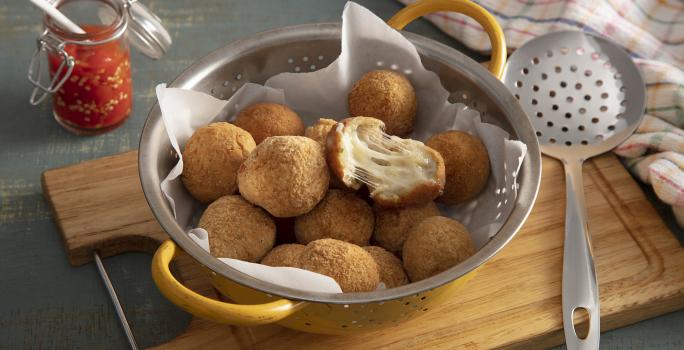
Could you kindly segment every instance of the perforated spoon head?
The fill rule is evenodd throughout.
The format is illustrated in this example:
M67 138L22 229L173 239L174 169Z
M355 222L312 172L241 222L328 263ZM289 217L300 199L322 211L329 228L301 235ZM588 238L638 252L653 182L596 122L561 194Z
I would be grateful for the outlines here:
M543 153L558 159L574 158L585 159L608 151L617 146L636 130L644 114L645 98L645 85L638 69L627 53L615 43L605 38L576 31L562 31L541 36L528 42L515 51L510 57L504 75L504 82L517 98L533 124Z

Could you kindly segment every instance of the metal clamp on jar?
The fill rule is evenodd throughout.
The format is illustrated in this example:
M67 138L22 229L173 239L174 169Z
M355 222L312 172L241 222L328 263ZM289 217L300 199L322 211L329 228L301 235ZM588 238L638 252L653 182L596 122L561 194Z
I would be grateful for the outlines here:
M162 25L160 19L147 8L136 0L56 0L53 5L82 28L82 33L67 30L51 17L45 14L43 21L45 29L37 39L37 47L32 57L28 72L28 79L35 87L30 98L30 103L36 105L42 102L49 94L53 94L53 114L58 123L68 130L78 134L99 134L113 129L122 124L130 115L132 104L132 88L129 43L150 58L157 59L162 57L171 44L171 37ZM42 54L46 55L50 79L44 79Z

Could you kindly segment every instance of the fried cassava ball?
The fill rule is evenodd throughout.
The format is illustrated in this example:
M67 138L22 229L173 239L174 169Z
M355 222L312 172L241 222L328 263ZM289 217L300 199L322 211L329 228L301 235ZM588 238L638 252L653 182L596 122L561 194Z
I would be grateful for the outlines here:
M439 153L417 140L402 138L385 133L385 124L379 119L362 116L344 119L327 135L326 154L329 167L334 176L342 181L347 188L358 189L364 184L370 191L370 196L375 203L387 207L401 207L426 203L441 195L445 182L445 172L444 161Z
M434 216L423 220L412 228L404 244L402 254L404 267L411 281L414 282L428 278L446 270L456 265L475 253L475 249L468 230L460 223L450 218L439 216Z
M372 209L364 200L349 192L341 190L330 190L320 203L309 212L295 219L295 232L298 242L305 244L323 238L332 238L363 246L367 244L373 232L374 224L374 215Z
M234 122L234 124L248 131L253 137L256 143L259 144L268 137L275 136L296 135L301 136L304 132L304 125L300 117L288 107L284 105L275 103L257 103L246 107L239 112Z
M304 269L331 277L339 284L343 292L364 292L376 290L380 282L380 277L377 263L369 253L359 246L349 243L333 239L322 239L311 242L307 245L300 257L300 267Z
M403 285L408 284L408 278L403 268L402 261L393 254L383 248L376 246L366 246L364 248L373 258L378 265L380 277L380 281L385 284L386 289L397 287Z
M417 110L417 98L413 87L407 78L401 74L393 71L383 70L377 70L366 73L354 86L348 96L348 105L351 117L358 116L364 116L378 118L386 124L386 131L391 135L405 136L412 132Z
M262 209L251 204L237 194L222 197L210 204L201 216L198 226L208 232L210 248L210 252L214 257L238 259L251 262L258 262L273 247L276 236L276 229L272 218Z
M299 261L301 254L305 248L305 245L299 244L283 244L273 248L261 261L262 264L274 267L293 267L298 268L300 265Z
M317 123L313 125L306 128L304 135L318 142L325 147L326 143L327 136L330 131L338 122L335 120L323 118L320 118Z
M180 177L185 187L195 199L203 203L210 203L222 196L233 194L237 189L237 173L241 164L256 146L255 142L250 134L237 126L224 122L219 122L197 129L187 142L183 151L183 171Z
M400 253L404 244L406 237L413 226L426 218L433 216L439 216L440 212L435 203L432 201L424 204L399 208L384 208L377 205L373 207L375 214L375 226L373 238L382 247L393 253Z
M437 200L449 204L459 204L472 200L486 187L490 171L490 160L486 148L480 139L465 132L451 130L434 135L426 141L426 145L434 149L441 154L445 164L446 182L443 194Z
M308 212L315 207L326 194L329 183L329 174L322 145L313 140L302 136L274 136L266 139L256 147L243 163L238 172L238 182L239 190L243 197L252 203L265 209L272 215L278 217L289 217L298 216Z

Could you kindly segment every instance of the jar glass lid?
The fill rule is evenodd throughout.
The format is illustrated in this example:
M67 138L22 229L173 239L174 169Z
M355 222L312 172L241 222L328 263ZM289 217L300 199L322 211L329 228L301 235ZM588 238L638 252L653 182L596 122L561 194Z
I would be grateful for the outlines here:
M138 50L147 56L153 59L157 59L161 58L172 44L172 40L170 35L163 25L160 19L146 6L136 0L122 0L127 10L128 16L128 29L126 33L128 42ZM103 8L98 14L103 21L112 19L115 14L111 9Z

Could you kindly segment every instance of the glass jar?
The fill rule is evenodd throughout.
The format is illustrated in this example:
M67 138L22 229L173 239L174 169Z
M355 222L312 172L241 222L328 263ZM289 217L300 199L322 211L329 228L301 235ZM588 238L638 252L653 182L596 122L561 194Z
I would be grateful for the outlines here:
M44 100L47 95L53 94L53 114L58 123L68 130L78 134L98 134L114 129L120 125L129 117L132 107L132 89L130 51L126 31L130 27L144 31L142 41L140 32L135 32L138 44L145 45L143 52L154 58L161 57L170 43L170 39L157 18L141 5L131 0L59 0L54 4L57 8L84 30L85 34L74 33L63 28L49 16L44 17L45 30L38 40L38 48L33 57L29 70L29 79L36 87L31 97L31 103L37 104ZM157 47L149 47L156 37L138 23L140 19L156 21L157 28L161 27L169 40L165 43L157 43ZM50 77L48 86L41 82L41 52L47 54L47 60ZM137 11L131 11L131 5L136 5Z

